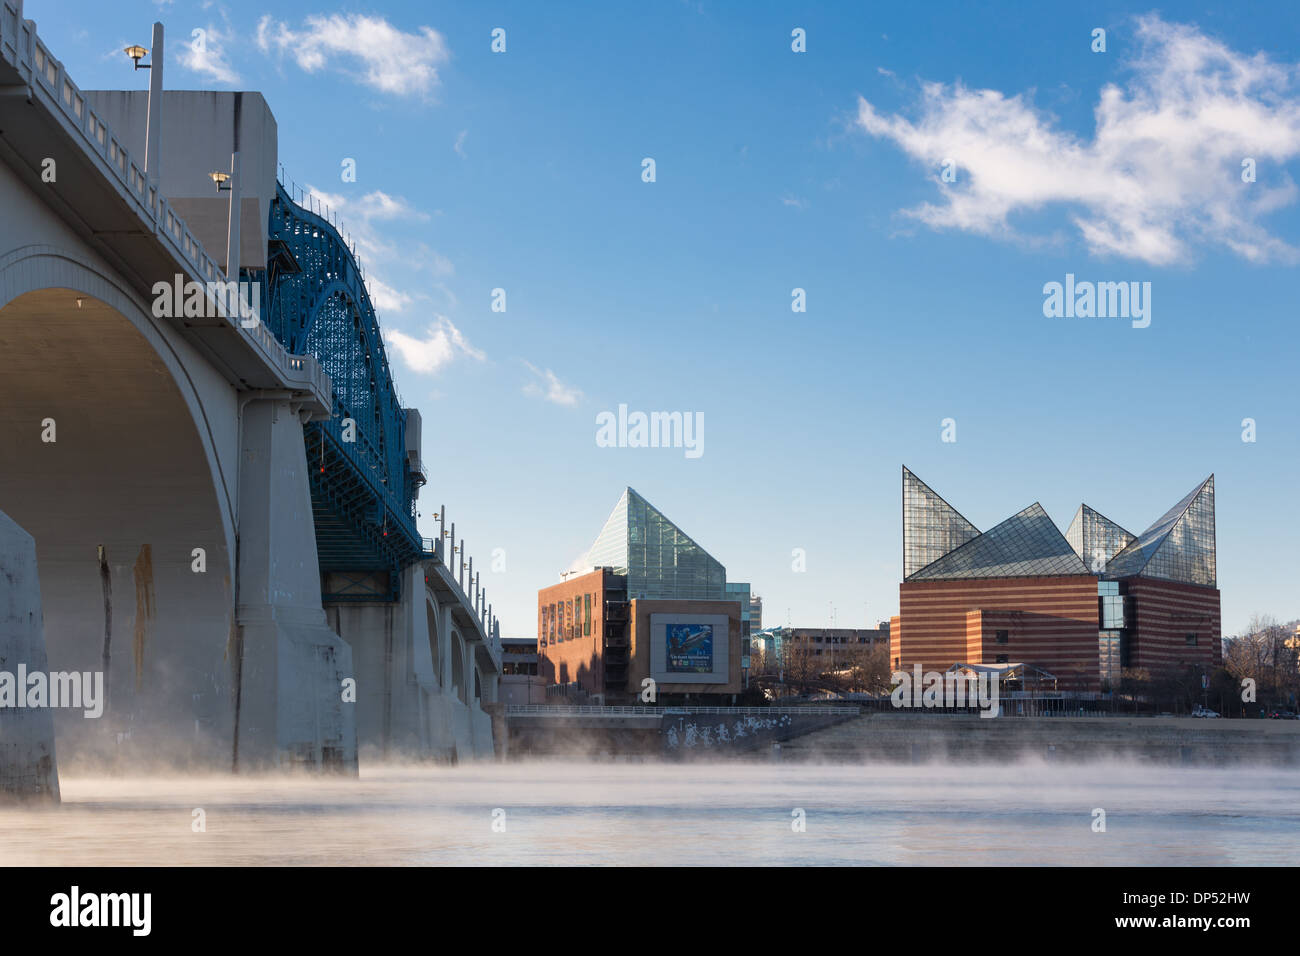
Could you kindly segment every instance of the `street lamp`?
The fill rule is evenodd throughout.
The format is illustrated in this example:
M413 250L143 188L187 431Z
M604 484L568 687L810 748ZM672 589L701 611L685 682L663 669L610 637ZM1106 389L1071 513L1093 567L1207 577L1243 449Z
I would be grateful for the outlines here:
M128 57L133 60L135 70L144 69L151 69L152 64L141 64L141 59L147 55L148 51L143 47L139 45L133 45L125 48L124 51Z
M218 171L212 171L209 175L216 185L218 192L223 191L230 191L231 187L229 184L230 174Z

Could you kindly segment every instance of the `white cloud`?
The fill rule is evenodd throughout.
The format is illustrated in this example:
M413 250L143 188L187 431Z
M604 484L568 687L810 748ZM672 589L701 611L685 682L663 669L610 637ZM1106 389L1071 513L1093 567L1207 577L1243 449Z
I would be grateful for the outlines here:
M796 208L802 210L807 207L807 201L800 198L790 196L786 196L781 200L783 205Z
M455 152L462 158L467 158L466 154L463 147L469 130L461 130L457 136L454 145Z
M550 369L542 370L524 360L525 365L538 380L525 386L524 393L539 396L552 403L565 406L575 406L583 396L581 391L562 382Z
M450 58L445 38L431 27L423 26L413 33L403 32L381 17L352 14L311 15L306 18L303 29L297 30L267 14L259 20L256 37L259 49L265 52L275 51L291 56L301 69L312 74L327 67L343 73L371 88L393 95L428 97L439 83L438 68Z
M365 280L368 293L372 304L379 313L395 312L401 313L413 302L413 298L379 279L373 273L368 273Z
M461 355L481 361L486 357L484 353L470 345L458 328L446 316L438 316L434 324L429 327L423 340L394 329L388 329L383 332L386 343L398 353L406 365L418 373L437 373Z
M236 39L228 23L224 29L208 23L197 37L193 33L181 40L177 60L183 66L204 76L212 82L229 85L240 83L240 75L231 65L226 56L226 45Z
M1105 85L1095 108L1095 134L1082 140L1033 107L1026 95L924 83L919 120L884 114L860 97L857 122L869 134L891 140L914 159L931 166L943 200L903 211L935 229L949 228L1005 238L1017 237L1010 216L1059 204L1071 209L1070 219L1093 253L1117 255L1156 264L1187 263L1198 244L1223 245L1249 261L1298 261L1298 250L1268 232L1259 221L1268 213L1296 202L1297 188L1279 165L1300 156L1300 100L1295 96L1300 73L1295 65L1275 63L1262 53L1245 56L1189 27L1149 16L1136 20L1136 33L1144 48L1129 66L1131 77L1125 85ZM1242 183L1242 160L1248 156L1260 163L1259 182ZM955 160L958 181L946 184L939 179L940 163Z

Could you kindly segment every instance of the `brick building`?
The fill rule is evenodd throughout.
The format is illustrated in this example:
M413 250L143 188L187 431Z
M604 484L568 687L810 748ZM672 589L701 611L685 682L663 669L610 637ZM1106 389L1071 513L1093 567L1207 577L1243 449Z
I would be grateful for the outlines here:
M742 691L749 650L746 630L750 598L748 584L727 583L725 568L634 490L628 487L576 572L566 572L563 582L538 590L538 670L552 696L617 705L636 701L646 678L654 679L659 703L689 699L695 702L726 704Z
M897 669L946 670L954 664L1028 664L1052 674L1061 690L1096 690L1117 681L1124 667L1157 671L1190 667L1207 669L1221 663L1220 596L1216 584L1213 474L1140 535L1134 535L1083 504L1064 536L1037 502L986 532L981 532L907 469L903 469L904 579L900 586L900 609L890 626L891 664Z

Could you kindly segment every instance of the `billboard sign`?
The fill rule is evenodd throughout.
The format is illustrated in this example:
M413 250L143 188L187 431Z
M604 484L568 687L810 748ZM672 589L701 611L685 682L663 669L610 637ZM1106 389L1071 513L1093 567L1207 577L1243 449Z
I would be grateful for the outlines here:
M674 623L667 625L667 652L666 656L667 670L671 673L710 674L713 670L713 625L701 623Z

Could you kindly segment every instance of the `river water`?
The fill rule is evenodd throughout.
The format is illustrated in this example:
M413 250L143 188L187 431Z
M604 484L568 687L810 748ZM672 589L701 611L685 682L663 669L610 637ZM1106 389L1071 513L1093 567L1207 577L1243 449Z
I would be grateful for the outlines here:
M238 865L619 864L652 865L771 864L962 865L1291 865L1300 860L1300 769L1157 767L1119 763L1078 765L1026 762L1008 766L613 763L522 762L451 767L388 766L363 770L360 779L325 777L61 776L62 805L43 809L0 809L0 863L47 865ZM1094 832L1094 809L1105 810L1105 832Z

